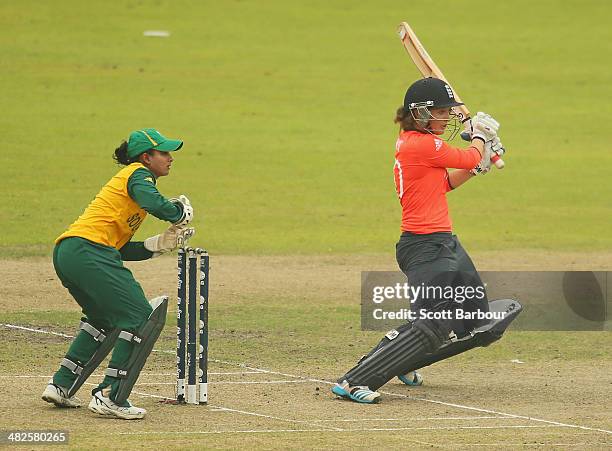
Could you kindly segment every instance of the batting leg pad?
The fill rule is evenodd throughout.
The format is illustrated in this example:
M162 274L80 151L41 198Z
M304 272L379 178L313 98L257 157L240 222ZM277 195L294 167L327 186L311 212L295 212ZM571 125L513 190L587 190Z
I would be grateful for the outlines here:
M386 345L381 347L360 362L358 366L349 371L342 379L347 380L351 386L366 386L375 391L394 377L399 375L404 367L411 365L411 361L418 362L428 353L433 353L442 345L449 333L446 323L436 322L425 319L419 319L413 323L411 327L400 332L393 330L386 335L389 341Z
M108 331L101 328L99 329L83 319L80 324L80 330L89 334L95 341L100 344L89 360L85 363L73 360L67 356L62 360L61 365L69 370L77 376L70 388L68 390L67 397L69 398L76 394L80 387L84 384L87 379L106 357L112 349L120 333L120 329L115 329Z
M161 296L150 301L153 310L146 323L143 324L136 333L132 333L125 331L121 331L118 338L134 343L134 347L125 368L113 368L109 367L106 371L106 375L120 379L117 391L113 400L116 404L121 405L126 401L132 389L135 384L144 365L165 325L168 305L168 296Z
M349 370L349 373L358 366L365 360L380 349L385 346L394 338L399 334L412 327L412 323L407 323L397 327L397 328L392 330L384 336L381 340L368 354L364 355L360 358L358 362L353 369ZM337 380L337 383L341 384L346 378L346 375Z
M421 360L408 362L401 370L401 375L416 370L464 352L477 347L485 347L500 339L505 331L522 310L522 306L518 301L510 299L502 299L500 300L494 300L489 302L489 311L500 317L499 319L493 319L488 323L475 329L468 335L455 341L447 342L436 351L425 355Z

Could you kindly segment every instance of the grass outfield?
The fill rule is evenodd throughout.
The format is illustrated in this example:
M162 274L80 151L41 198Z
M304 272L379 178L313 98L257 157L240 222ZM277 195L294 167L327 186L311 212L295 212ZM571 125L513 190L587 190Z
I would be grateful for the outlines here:
M398 22L407 19L473 111L484 109L502 121L501 135L508 150L506 170L476 181L449 196L456 230L469 250L517 248L601 251L612 246L609 224L612 189L606 172L612 160L608 147L607 119L611 112L606 53L612 43L612 31L601 18L612 14L609 1L563 1L472 2L468 5L447 1L417 8L395 2L285 2L279 1L169 2L24 2L0 4L0 81L2 85L3 176L0 257L49 254L53 239L73 220L116 169L111 159L112 151L132 129L149 126L186 140L169 177L160 181L161 191L169 195L187 193L196 205L196 224L213 254L332 254L389 252L397 238L400 213L392 181L393 150L396 133L392 118L407 85L419 76L394 33ZM137 239L162 229L157 221L149 219L138 234ZM143 30L170 30L170 38L144 38Z
M0 361L2 365L0 396L9 407L3 415L2 429L69 430L71 448L90 449L98 443L104 449L132 447L149 448L157 445L166 449L359 449L366 446L378 449L421 448L463 449L477 446L490 449L514 446L573 449L603 449L611 445L612 419L607 402L612 371L610 332L540 332L510 331L498 342L422 369L425 385L411 389L394 380L384 386L381 404L361 405L335 399L330 392L331 384L380 339L381 333L359 331L359 274L356 268L386 265L384 259L361 257L349 262L337 257L214 257L211 262L209 406L176 406L159 404L160 397L174 397L175 367L175 305L171 304L166 326L129 399L149 411L144 421L121 421L98 417L84 408L74 410L56 409L38 398L71 341L66 335L74 334L80 317L78 308L54 276L49 259L29 258L0 263L0 269L8 278L0 303ZM164 257L148 262L128 264L151 297L167 291L175 281L174 259ZM78 396L87 404L92 384L80 389ZM98 384L104 365L87 382ZM35 272L36 278L22 277Z

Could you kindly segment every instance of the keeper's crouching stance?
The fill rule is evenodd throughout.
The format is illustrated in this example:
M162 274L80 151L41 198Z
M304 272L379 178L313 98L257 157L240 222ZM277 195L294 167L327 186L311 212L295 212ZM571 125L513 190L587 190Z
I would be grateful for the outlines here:
M57 371L42 394L42 399L59 407L80 407L80 402L74 395L112 350L110 361L103 381L93 390L89 410L100 415L131 419L143 418L146 413L145 409L134 406L128 401L128 397L156 341L163 329L167 313L168 299L165 295L148 301L141 287L123 261L146 260L172 250L194 233L194 229L187 226L193 217L193 208L185 195L175 199L166 199L156 188L157 178L168 175L173 158L170 153L182 148L182 141L167 139L154 129L144 129L133 132L114 153L116 161L124 166L101 190L82 215L57 239L53 255L53 263L58 277L79 305L84 315L77 335L71 344ZM162 233L140 242L130 241L148 213L172 224Z
M433 288L432 292L439 295L420 299L410 307L417 317L414 321L389 332L356 366L340 378L332 390L336 395L358 402L377 403L381 395L376 391L394 377L398 377L405 385L420 385L423 379L415 370L479 346L485 346L499 339L508 326L521 310L520 304L513 300L497 300L489 302L481 280L469 256L453 233L445 194L478 175L485 175L490 169L492 152L502 155L504 150L497 135L499 123L485 113L478 113L472 120L471 145L465 149L454 147L441 138L450 122L456 122L452 108L463 104L456 101L452 90L442 79L426 78L413 83L406 92L403 106L397 110L395 122L400 124L400 134L396 144L394 172L396 189L402 209L401 237L396 246L397 263L413 287ZM464 293L480 293L470 299L455 294ZM453 290L453 296L439 296L449 289ZM478 314L497 314L482 320Z

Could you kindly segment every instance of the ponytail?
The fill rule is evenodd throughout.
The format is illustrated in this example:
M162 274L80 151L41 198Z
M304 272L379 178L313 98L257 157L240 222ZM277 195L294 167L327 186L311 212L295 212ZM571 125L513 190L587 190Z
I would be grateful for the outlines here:
M403 107L399 107L396 112L396 116L394 120L394 123L400 124L400 131L422 131L418 128L412 113L408 110Z
M127 155L128 145L126 141L123 141L119 147L114 151L113 159L115 160L117 164L122 165L129 165L131 162Z
M140 155L130 158L128 156L128 144L125 140L121 144L114 152L113 158L118 165L128 166L127 165L140 161ZM148 149L145 153L151 154L152 149Z

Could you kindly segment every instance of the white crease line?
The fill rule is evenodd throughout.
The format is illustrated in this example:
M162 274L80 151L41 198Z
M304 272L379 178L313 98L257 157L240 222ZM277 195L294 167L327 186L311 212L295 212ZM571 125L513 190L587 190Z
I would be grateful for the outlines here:
M24 378L22 379L29 378L49 378L54 377L51 375L2 375L4 376L0 376L1 379L19 379Z
M380 393L392 396L423 401L442 405L480 412L504 416L510 418L521 419L544 423L560 427L565 427L604 433L612 434L612 431L608 430L577 425L559 422L551 420L546 420L528 416L512 414L486 409L462 405L424 398L408 396L406 395L389 392L380 391Z
M366 418L344 419L335 419L315 420L318 422L353 422L376 421L423 421L440 420L438 421L447 420L465 420L488 419L508 419L507 417L501 416L468 416L466 417L426 417L394 418Z
M234 409L228 408L221 406L211 406L222 410L237 413L266 418L288 422L290 422L312 426L321 426L313 422L302 420L296 420L283 418L269 415L250 412ZM337 427L329 426L324 426L327 431L340 431L343 429Z
M310 383L309 381L301 380L273 380L271 381L228 381L208 382L209 385L230 385L253 384L279 384L302 383ZM142 383L138 383L135 385L144 386L167 385L176 385L176 382L144 382Z
M612 431L608 430L559 422L551 420L546 420L528 416L512 414L486 409L445 402L441 401L418 397L410 396L384 391L379 392L383 394L432 403L463 409L476 411L478 412L504 416L514 418L522 419L549 424L557 426L612 434ZM245 364L233 362L234 366L242 367L251 370L259 370L271 374L281 375L281 376L298 378L314 382L322 383L334 386L334 382L300 376L269 370L249 366ZM218 363L232 364L232 362L219 360Z
M53 375L0 375L0 379L9 379L32 378L51 378ZM207 375L233 375L256 374L265 374L259 371L240 371L238 372L208 372ZM149 377L162 376L166 377L171 376L176 377L176 372L171 373L141 373L139 377ZM89 377L104 377L103 373L98 374L94 373ZM265 381L261 382L257 381L251 382L234 382L237 383L266 383ZM286 381L289 382L309 382L307 381L297 380L299 381ZM166 383L150 383L152 385L160 384L162 385ZM174 385L177 383L168 383L166 384L170 384ZM229 382L221 382L224 383L231 383ZM273 381L267 383L273 383Z
M246 415L261 417L281 421L308 425L313 426L318 426L320 425L303 420L296 420L252 412L245 411L216 405L207 404L207 406L218 411L224 411L234 413L238 413ZM132 391L132 393L142 396L163 399L167 400L171 400L174 398L169 398L165 396L156 395L137 391ZM328 429L322 429L327 431L334 430L342 430L336 427L330 426L323 426ZM94 384L86 383L88 385L98 385Z
M30 328L22 326L9 324L1 324L4 326L8 328L23 330L38 333L54 335L59 336L66 338L74 338L74 336L61 333Z
M23 326L8 324L3 323L2 326L9 328L23 330L32 332L45 334L54 335L66 338L75 338L75 336L67 334L49 331L44 330L40 329L35 329ZM176 354L176 351L162 350L154 349L151 351L156 352L165 353Z
M599 446L599 445L612 446L612 442L604 443L547 443L543 442L531 443L526 442L516 443L502 442L504 443L461 443L461 447L469 446L474 447L482 446L493 447L499 448L512 446L521 448L533 446L542 447L562 446L567 447L589 447L591 448L596 445ZM589 448L582 448L587 449Z
M389 428L374 428L352 429L290 429L238 430L197 431L153 431L131 432L119 432L118 435L171 435L188 434L192 435L209 434L249 433L276 433L299 432L342 432L346 433L381 432L408 431L423 430L446 430L469 429L531 429L554 428L559 426L553 425L509 425L505 426L459 426L437 427L419 427Z
M417 397L410 396L389 392L385 392L381 391L382 394L432 403L463 409L522 419L549 424L557 426L584 430L612 434L612 431L603 429L558 422L551 420L546 420L528 416L512 414L474 407ZM322 383L334 386L334 382L300 376L269 370L249 366L245 364L214 359L209 359L209 361L230 365L237 366L251 370L265 373L281 375L287 377L301 379L309 381ZM46 333L72 338L68 335L28 328L21 326L3 324L4 326L41 333ZM160 352L171 352L169 351L157 351Z

